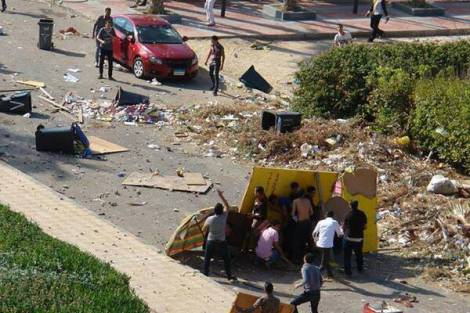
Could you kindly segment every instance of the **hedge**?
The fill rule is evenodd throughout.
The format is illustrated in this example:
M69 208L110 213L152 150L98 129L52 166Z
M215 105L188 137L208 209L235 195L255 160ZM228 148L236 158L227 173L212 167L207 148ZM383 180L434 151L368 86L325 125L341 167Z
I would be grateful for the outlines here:
M294 95L292 108L308 117L316 115L328 118L347 118L359 114L368 114L366 105L371 94L375 87L374 83L378 78L380 68L399 69L410 76L413 81L419 78L428 78L433 77L444 70L453 72L459 76L465 76L470 66L470 41L458 41L444 44L428 43L399 43L380 45L351 45L341 48L336 48L300 63L300 71L295 74L299 85Z
M414 138L424 150L436 152L437 156L447 162L462 168L465 171L470 173L470 81L466 80L450 79L440 79L431 80L424 80L417 83L414 94L415 109L413 111L411 118L411 133Z

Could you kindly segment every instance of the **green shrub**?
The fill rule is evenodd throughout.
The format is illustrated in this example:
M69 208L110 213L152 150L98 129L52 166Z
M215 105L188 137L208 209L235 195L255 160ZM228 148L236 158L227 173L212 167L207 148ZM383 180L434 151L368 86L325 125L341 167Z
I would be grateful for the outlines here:
M336 118L345 118L364 113L366 105L373 88L369 83L371 77L378 76L377 72L380 67L385 67L404 70L413 80L424 76L433 77L443 70L451 71L460 76L466 75L470 64L470 41L459 41L450 43L439 44L433 43L398 43L382 45L350 45L343 48L334 49L305 61L300 65L300 69L296 75L299 85L295 93L293 104L293 109L303 113L306 117L315 115Z
M5 313L53 312L68 313L85 312L102 313L109 312L132 313L149 313L147 305L130 290L128 277L115 271L110 265L106 264L70 245L55 239L43 233L38 226L30 223L21 215L12 212L0 204L0 312Z
M439 78L434 80L424 80L417 83L415 90L414 98L415 108L412 115L411 122L411 132L413 139L417 140L421 148L428 151L432 151L436 153L438 157L465 170L470 173L470 81Z
M374 120L374 127L380 131L389 134L400 134L407 129L409 114L412 109L412 98L414 82L409 73L401 69L393 69L385 67L380 67L377 71L377 76L369 78L368 84L374 87L369 97L366 110L368 115Z

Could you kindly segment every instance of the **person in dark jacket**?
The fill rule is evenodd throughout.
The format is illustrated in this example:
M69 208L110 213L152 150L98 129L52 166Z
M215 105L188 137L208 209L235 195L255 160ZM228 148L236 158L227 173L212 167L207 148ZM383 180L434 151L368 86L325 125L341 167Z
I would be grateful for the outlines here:
M377 36L382 37L384 36L384 32L379 28L380 21L384 15L386 18L386 23L389 19L386 4L386 0L373 0L371 4L370 8L366 15L371 17L370 25L372 29L368 42L373 42Z
M349 276L352 274L351 267L351 261L353 250L356 256L357 264L357 268L359 272L363 272L363 252L362 254L364 235L364 230L366 229L367 221L367 217L363 211L359 210L357 201L352 201L350 204L352 210L346 217L343 225L344 239L344 268L345 274Z
M98 33L101 29L105 27L105 25L106 21L110 21L112 22L111 12L111 8L107 7L105 10L105 14L98 17L98 18L94 24L92 34L92 39L98 38L97 37ZM95 67L99 66L100 47L100 43L97 39L96 41L95 62Z
M97 36L97 40L100 44L100 51L99 74L99 79L103 79L103 71L104 61L106 57L108 61L108 79L113 80L115 79L112 77L113 65L113 38L115 35L114 30L112 27L112 22L109 20L105 22L105 27L100 30Z

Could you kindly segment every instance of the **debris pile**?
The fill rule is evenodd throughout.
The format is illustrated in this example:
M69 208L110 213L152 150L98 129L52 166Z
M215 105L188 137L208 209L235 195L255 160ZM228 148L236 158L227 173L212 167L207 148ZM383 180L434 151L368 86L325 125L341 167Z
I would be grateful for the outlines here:
M418 261L418 270L425 272L439 268L442 272L439 276L427 275L436 280L449 283L454 289L469 292L470 272L470 198L470 183L449 166L426 157L408 153L412 143L378 134L358 120L328 120L316 119L304 120L302 128L291 133L279 134L273 130L265 131L261 129L260 106L256 101L247 103L242 101L236 105L228 106L214 104L203 108L199 105L178 114L178 124L188 135L193 143L202 149L207 156L210 151L218 151L220 157L225 155L248 160L264 165L297 168L314 168L320 170L342 171L356 167L373 167L378 173L379 210L377 215L381 247L392 251L402 257L412 258ZM273 103L269 109L279 109L279 104Z

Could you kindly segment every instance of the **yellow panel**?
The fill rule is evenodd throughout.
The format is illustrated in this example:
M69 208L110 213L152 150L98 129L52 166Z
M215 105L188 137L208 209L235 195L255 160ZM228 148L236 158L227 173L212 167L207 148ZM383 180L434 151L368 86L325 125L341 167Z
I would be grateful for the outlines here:
M239 212L247 214L251 212L254 202L254 191L256 186L263 186L267 196L274 194L278 196L288 196L290 192L290 184L295 181L299 183L302 188L313 185L317 190L314 200L317 205L321 200L324 204L331 197L334 185L338 177L338 173L330 172L317 172L310 170L289 169L275 168L254 167L246 191L239 208ZM367 228L365 232L364 252L377 251L378 247L377 228L376 223L377 197L370 199L360 195L351 196L348 192L343 183L342 196L347 201L358 200L360 209L364 211L368 220ZM275 213L268 218L276 217Z
M246 191L239 208L239 212L247 214L251 212L255 200L254 191L256 186L262 186L265 190L267 196L274 194L279 197L282 196L288 196L290 192L290 184L297 181L304 190L309 186L315 186L318 193L314 199L315 203L318 203L320 199L320 193L323 202L327 201L331 195L333 185L337 177L337 173L327 172L316 172L309 170L288 169L274 168L254 167Z

